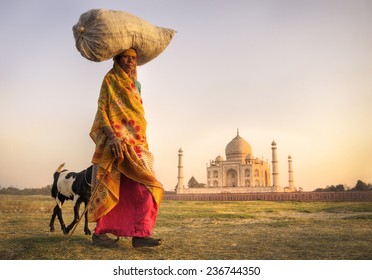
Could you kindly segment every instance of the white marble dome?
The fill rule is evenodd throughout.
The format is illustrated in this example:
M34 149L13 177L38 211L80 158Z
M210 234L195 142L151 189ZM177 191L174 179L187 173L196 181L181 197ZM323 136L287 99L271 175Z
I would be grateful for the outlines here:
M224 161L224 160L220 155L216 157L215 162L219 163L220 162Z
M252 161L254 158L252 154L248 154L245 159L249 161Z
M252 149L249 143L237 134L237 136L228 143L225 149L226 159L235 161L233 160L241 161L245 159L247 155L252 154Z

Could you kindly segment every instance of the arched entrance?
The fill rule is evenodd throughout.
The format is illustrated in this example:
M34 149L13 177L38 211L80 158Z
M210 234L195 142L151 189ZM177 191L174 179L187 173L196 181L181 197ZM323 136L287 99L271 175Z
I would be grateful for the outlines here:
M237 182L238 176L237 171L233 169L229 169L226 174L226 186L229 187L236 187L238 186Z

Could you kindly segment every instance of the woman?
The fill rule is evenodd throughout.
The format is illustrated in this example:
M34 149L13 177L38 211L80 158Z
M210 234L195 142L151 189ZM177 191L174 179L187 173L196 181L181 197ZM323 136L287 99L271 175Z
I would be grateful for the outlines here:
M89 221L97 221L92 239L94 244L111 247L115 245L118 238L114 241L106 234L109 233L117 236L132 237L132 243L133 247L150 246L159 246L163 240L150 237L156 221L158 210L164 191L162 185L156 180L153 169L153 155L149 152L146 134L146 124L140 91L140 85L136 78L137 54L134 49L130 49L115 57L113 67L106 75L103 81L98 102L98 110L90 134L96 146L92 161L95 167L96 174L94 178L96 182L101 182L93 197L88 213Z

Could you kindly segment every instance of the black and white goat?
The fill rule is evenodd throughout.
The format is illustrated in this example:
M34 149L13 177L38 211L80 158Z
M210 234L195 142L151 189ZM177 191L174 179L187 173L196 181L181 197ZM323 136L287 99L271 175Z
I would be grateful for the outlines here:
M79 220L79 209L82 202L87 206L91 195L92 166L78 173L76 172L71 172L67 170L62 170L64 164L63 162L54 173L54 179L51 194L56 201L56 205L53 211L50 223L50 231L54 231L54 225L55 217L57 216L64 234L67 234ZM71 224L66 227L62 217L62 206L65 200L72 200L74 204L74 219ZM91 233L88 226L87 212L85 213L85 220L84 231L86 235L90 235Z

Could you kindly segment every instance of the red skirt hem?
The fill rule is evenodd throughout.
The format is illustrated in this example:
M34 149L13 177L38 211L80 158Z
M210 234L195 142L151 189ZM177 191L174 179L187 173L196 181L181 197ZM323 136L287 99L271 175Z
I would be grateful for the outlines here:
M121 174L120 187L119 202L110 212L98 219L95 230L94 229L95 234L101 234L108 233L122 237L142 237L151 236L157 217L158 207L148 189L142 184L132 180Z

